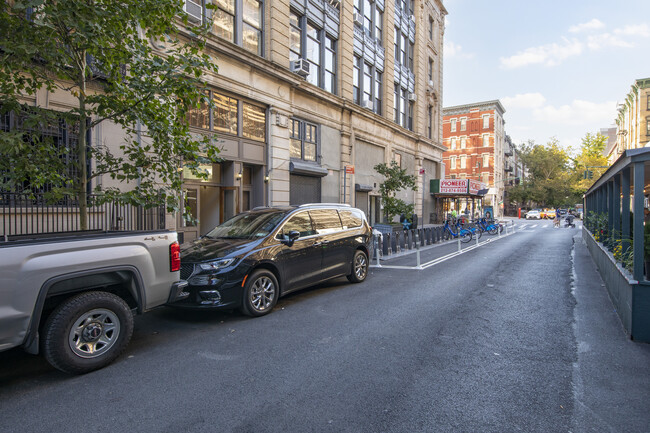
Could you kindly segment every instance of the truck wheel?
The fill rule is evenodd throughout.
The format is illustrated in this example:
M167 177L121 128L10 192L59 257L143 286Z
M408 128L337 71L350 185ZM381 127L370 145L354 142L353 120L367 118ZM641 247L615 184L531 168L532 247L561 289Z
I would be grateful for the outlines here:
M363 282L366 278L368 273L368 269L369 265L367 256L363 251L357 250L353 256L352 265L352 271L347 277L348 280L353 283L359 283Z
M264 269L258 269L249 275L244 291L241 312L247 315L256 317L268 314L273 308L277 302L279 294L279 288L277 280L272 272Z
M126 302L116 295L105 292L86 292L67 299L55 309L49 317L44 327L43 350L45 357L50 364L61 371L74 374L83 374L104 367L115 359L127 346L131 338L134 326L133 314Z

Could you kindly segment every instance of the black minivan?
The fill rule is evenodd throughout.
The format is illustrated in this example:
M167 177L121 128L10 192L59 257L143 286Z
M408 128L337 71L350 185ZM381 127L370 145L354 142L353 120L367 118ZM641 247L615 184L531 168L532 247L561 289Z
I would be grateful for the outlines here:
M343 204L325 204L321 203L296 206L256 208L233 217L203 236L181 247L181 278L188 281L190 295L173 306L207 309L227 309L238 308L247 315L259 316L269 313L275 305L279 297L290 292L333 278L347 276L348 280L355 283L365 281L371 257L372 231L362 211Z

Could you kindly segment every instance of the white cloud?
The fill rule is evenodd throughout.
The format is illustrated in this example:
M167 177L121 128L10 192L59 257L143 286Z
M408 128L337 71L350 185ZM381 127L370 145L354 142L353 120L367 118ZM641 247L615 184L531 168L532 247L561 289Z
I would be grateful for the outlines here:
M631 42L629 42L619 36L608 33L602 33L604 34L593 35L589 36L586 43L589 49L594 51L608 47L632 48L635 45Z
M538 93L528 93L524 94L518 94L513 97L505 97L500 99L506 109L509 110L515 108L538 108L543 106L546 100L546 99L542 94Z
M548 66L554 66L559 64L567 58L581 54L583 51L583 43L575 39L571 40L564 38L562 44L553 43L541 46L528 48L510 57L500 57L501 66L506 69L513 69L534 64L540 64Z
M453 57L465 59L469 59L474 57L474 53L464 53L462 46L455 44L450 41L444 41L444 53L446 58Z
M650 37L650 27L646 23L638 25L630 25L626 26L621 29L617 29L613 32L620 35L631 36Z
M650 26L645 23L636 25L629 25L616 29L612 32L605 32L572 38L562 38L562 43L553 43L525 49L512 56L500 58L501 67L505 69L513 69L531 65L557 66L568 58L583 54L585 47L592 51L598 51L609 47L622 48L631 48L636 46L639 38L650 38ZM604 23L594 18L589 22L570 27L569 32L574 33L579 33L589 30L597 30L604 27Z
M595 30L600 29L605 27L606 24L595 18L590 21L586 23L583 23L569 27L569 33L580 33L586 31Z
M533 117L536 121L567 125L578 127L582 127L590 125L609 125L615 117L616 113L616 105L615 101L610 101L598 103L594 102L579 100L575 100L568 104L557 107L550 105L539 107L533 109Z

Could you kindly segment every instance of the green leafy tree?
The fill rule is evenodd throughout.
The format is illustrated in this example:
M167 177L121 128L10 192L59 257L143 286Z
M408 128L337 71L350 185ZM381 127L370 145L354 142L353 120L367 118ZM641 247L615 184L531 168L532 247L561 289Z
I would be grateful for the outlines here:
M104 199L148 206L166 205L169 212L180 209L181 166L188 168L197 176L206 176L199 168L200 163L218 160L218 150L207 137L195 137L189 133L187 117L191 107L212 105L204 93L203 74L218 71L213 59L203 50L208 26L192 27L182 11L183 0L85 0L69 1L47 0L18 0L0 3L0 115L11 111L20 115L21 131L0 132L0 183L0 189L33 191L50 184L53 198L70 195L78 199L82 224L85 229L88 181L106 174L127 187L95 189ZM75 99L74 109L55 114L29 106L25 101L42 89L52 92L66 92ZM26 130L39 131L62 118L71 126L68 133L76 135L73 148L55 149L52 142ZM118 150L87 141L87 131L109 121L123 129L123 138ZM164 54L154 50L152 43L165 45ZM179 24L191 31L190 36L184 37Z
M510 198L514 201L526 204L536 204L542 206L555 207L568 205L576 202L577 196L573 186L573 171L570 157L567 151L560 146L559 141L553 137L546 145L540 145L531 140L522 146L519 151L523 162L529 171L529 176L521 181L519 185L509 190Z
M600 133L592 134L588 132L582 140L581 145L580 152L574 160L574 166L575 170L574 177L575 194L584 194L591 185L606 171L608 164L607 158L605 157L604 152L608 138ZM584 172L592 172L591 177L585 178Z
M391 161L390 165L384 163L373 166L375 170L386 178L384 182L380 184L380 192L386 219L387 222L392 222L395 216L403 214L410 220L414 210L414 204L408 204L402 200L396 197L396 193L402 190L409 189L413 191L417 191L416 180L418 179L413 175L408 175L406 170L401 168L396 161Z

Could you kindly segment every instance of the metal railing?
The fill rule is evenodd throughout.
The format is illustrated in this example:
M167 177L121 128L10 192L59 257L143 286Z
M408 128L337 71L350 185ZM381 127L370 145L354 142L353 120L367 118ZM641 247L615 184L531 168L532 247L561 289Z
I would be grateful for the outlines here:
M76 199L67 196L54 202L48 200L44 194L32 194L0 192L0 236L5 240L9 237L14 236L79 231L82 227L79 205ZM86 229L96 231L156 230L165 228L165 207L153 207L149 208L112 202L102 202L98 195L89 195L87 201Z

